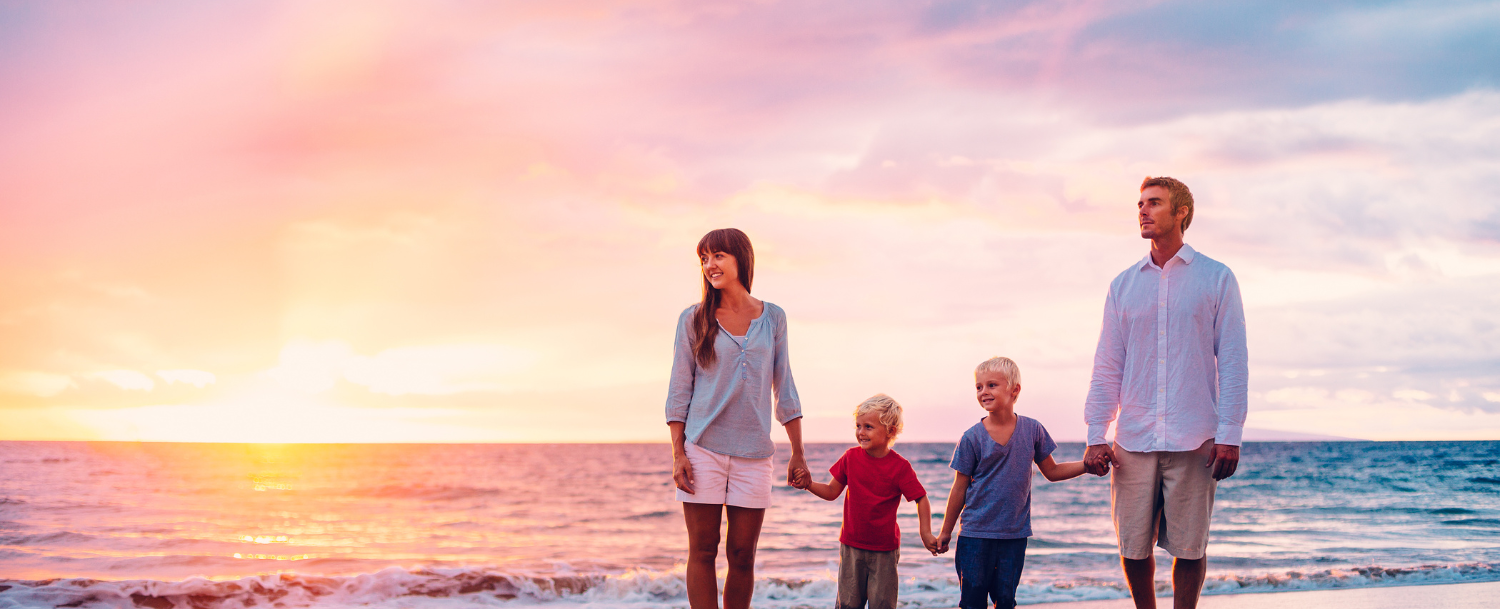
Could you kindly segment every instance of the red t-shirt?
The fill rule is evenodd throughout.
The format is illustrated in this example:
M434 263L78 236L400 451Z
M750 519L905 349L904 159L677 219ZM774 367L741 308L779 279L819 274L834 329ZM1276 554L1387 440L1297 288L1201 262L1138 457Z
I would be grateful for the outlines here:
M889 551L897 549L900 543L900 532L896 522L897 510L901 496L912 502L925 497L926 493L909 462L893 450L884 457L877 459L870 456L862 449L856 446L848 450L829 470L833 477L847 487L844 505L844 517L840 538L841 543L852 547L873 551Z

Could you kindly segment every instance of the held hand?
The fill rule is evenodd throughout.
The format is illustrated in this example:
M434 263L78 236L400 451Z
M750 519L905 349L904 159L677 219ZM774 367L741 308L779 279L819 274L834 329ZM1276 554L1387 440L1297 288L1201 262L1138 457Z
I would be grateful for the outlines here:
M694 494L693 484L694 480L691 463L685 454L674 454L673 475L673 482L677 488L689 494Z
M940 554L938 539L930 533L922 533L921 535L924 547L934 556Z
M1120 467L1119 462L1111 447L1106 444L1088 446L1083 460L1085 464L1086 471L1097 476L1102 476L1108 473L1112 467Z
M787 477L787 481L790 486L804 490L811 481L805 459L800 455L793 455L788 464Z
M941 533L935 540L935 544L937 547L935 554L940 554L945 553L949 550L949 546L951 538L951 533Z
M1241 449L1237 446L1215 444L1212 449L1210 458L1205 466L1211 469L1214 480L1223 480L1233 475L1237 469Z

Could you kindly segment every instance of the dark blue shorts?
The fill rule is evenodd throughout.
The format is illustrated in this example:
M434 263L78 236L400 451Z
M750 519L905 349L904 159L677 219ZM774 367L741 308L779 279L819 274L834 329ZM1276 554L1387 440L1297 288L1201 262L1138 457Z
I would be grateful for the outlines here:
M960 609L985 609L991 599L997 609L1012 609L1016 606L1015 595L1024 566L1027 539L988 539L959 536L956 547L955 564L961 587Z

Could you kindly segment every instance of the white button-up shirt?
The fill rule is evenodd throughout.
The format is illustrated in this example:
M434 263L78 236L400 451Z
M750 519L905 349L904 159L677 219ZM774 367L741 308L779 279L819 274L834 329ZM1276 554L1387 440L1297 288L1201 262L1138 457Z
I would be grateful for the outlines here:
M1089 445L1105 444L1108 425L1118 417L1115 440L1121 448L1134 452L1193 450L1212 437L1216 444L1240 445L1247 408L1248 360L1243 306L1237 282L1229 268L1185 245L1162 267L1157 266L1149 255L1114 279L1108 292L1085 412Z

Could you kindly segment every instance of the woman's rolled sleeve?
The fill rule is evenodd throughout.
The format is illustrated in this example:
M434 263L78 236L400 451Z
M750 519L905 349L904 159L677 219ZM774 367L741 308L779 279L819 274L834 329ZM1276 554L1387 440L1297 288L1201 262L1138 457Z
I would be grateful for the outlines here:
M773 368L773 388L776 397L775 410L778 421L784 425L802 416L802 410L791 371L789 360L789 346L787 334L787 324L784 316L778 316L775 331L775 352Z
M696 362L694 358L689 329L692 314L696 307L690 307L680 315L676 336L673 360L665 409L666 422L686 422L693 394L696 369Z

